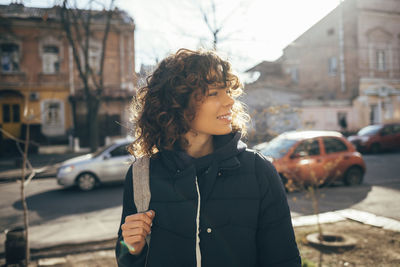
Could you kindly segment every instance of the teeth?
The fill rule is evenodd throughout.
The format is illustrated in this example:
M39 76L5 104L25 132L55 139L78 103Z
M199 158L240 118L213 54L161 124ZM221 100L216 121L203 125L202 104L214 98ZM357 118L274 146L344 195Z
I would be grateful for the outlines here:
M222 116L219 116L218 119L226 119L231 120L232 118L232 116L230 115L226 115Z

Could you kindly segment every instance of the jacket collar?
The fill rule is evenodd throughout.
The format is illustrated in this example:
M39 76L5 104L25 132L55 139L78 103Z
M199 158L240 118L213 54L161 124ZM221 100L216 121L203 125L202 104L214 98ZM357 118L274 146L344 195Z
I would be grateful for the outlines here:
M214 141L215 149L213 153L214 162L219 169L231 170L240 167L240 163L237 157L237 155L245 150L247 146L240 140L241 136L241 132L218 136L214 136ZM168 170L174 172L178 176L184 175L189 173L195 169L190 167L193 165L187 155L185 156L183 151L177 151L165 150L159 153L161 160Z

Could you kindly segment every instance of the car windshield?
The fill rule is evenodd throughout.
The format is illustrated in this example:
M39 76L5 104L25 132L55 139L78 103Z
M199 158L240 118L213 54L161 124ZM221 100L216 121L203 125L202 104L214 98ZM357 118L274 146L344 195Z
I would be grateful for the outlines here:
M112 146L115 144L113 143L112 143L109 145L99 149L91 155L93 155L93 158L97 157Z
M360 130L357 134L357 135L362 136L368 136L376 134L382 127L381 125L372 125L365 127Z
M261 149L261 153L266 156L269 156L273 158L280 158L284 156L288 151L297 141L297 140L282 138L277 137L270 141L266 146Z

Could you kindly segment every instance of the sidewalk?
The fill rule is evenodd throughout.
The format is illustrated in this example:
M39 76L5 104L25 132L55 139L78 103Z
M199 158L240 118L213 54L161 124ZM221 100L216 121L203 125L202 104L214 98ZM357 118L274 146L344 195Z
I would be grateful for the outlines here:
M79 152L70 152L63 147L53 146L55 147L50 147L41 154L32 154L27 156L29 160L36 173L35 178L42 178L55 177L57 169L60 165L60 163L68 159L88 153L87 149ZM0 183L5 182L11 182L21 178L21 167L17 165L22 165L22 161L21 157L14 156L12 157L0 157ZM28 172L27 176L30 174Z

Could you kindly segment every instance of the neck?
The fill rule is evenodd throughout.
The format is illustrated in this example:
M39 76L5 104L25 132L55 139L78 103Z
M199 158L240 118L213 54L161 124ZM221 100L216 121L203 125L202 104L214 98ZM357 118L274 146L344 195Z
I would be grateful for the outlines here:
M189 143L189 145L186 151L189 155L195 158L203 157L204 156L212 153L214 149L213 144L213 139L212 135L208 135L196 133L192 131L189 131L185 136Z

